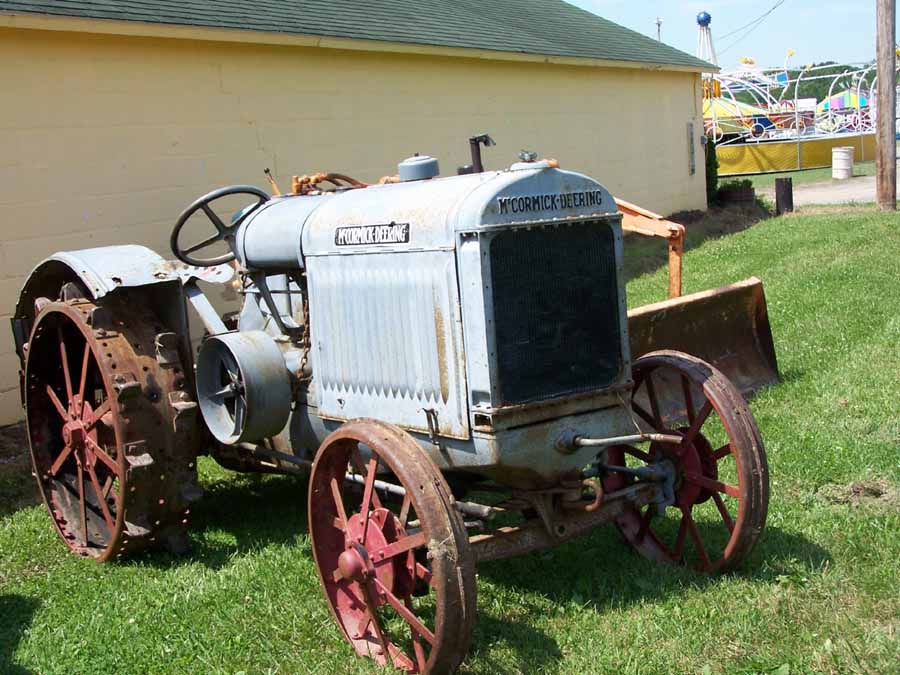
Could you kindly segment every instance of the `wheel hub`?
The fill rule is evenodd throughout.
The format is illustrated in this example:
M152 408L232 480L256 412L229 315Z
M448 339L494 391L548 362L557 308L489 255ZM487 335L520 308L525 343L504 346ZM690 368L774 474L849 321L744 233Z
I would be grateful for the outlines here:
M349 519L345 541L347 548L340 556L338 562L338 571L344 578L359 582L376 577L388 590L405 594L414 574L414 561L408 561L404 555L387 562L379 564L378 553L390 543L406 535L395 515L387 508L377 508L371 512L367 528L362 514L356 514Z
M92 466L95 458L88 443L88 438L95 440L96 432L88 430L88 425L93 419L93 410L89 403L80 401L77 396L73 396L72 402L67 410L69 418L62 426L62 437L66 446L72 448L72 453L78 463L85 467L89 462Z
M343 552L338 559L338 568L342 577L345 579L360 582L365 581L371 574L372 564L365 549L358 545L353 545Z
M703 475L714 480L717 480L717 468L710 443L702 433L697 433L691 442L683 442L678 445L662 443L652 443L650 453L653 457L664 457L670 460L674 466L676 474L675 485L675 505L681 508L689 508L693 505L704 502L711 497L711 492L696 484L683 480L686 473ZM681 426L677 431L685 436L689 429Z

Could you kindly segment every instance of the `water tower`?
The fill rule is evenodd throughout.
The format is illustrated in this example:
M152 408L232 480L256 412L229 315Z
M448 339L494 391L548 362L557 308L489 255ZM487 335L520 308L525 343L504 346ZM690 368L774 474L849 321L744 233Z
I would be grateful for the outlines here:
M698 33L696 56L701 59L718 66L718 60L714 46L710 27L711 21L711 16L707 11L702 11L697 15Z

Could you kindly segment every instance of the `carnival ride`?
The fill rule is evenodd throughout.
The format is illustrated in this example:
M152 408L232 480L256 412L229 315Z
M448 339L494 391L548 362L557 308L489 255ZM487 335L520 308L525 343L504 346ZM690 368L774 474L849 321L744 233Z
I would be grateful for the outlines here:
M874 158L874 135L877 112L874 102L879 84L874 63L839 65L832 63L791 67L794 50L788 50L783 64L775 68L761 68L753 58L743 57L737 69L704 76L703 89L704 132L715 141L721 175L802 169L830 165L831 149L838 146L853 146L859 161ZM710 29L711 15L702 11L696 18L699 30L697 56L718 66L718 61ZM802 96L804 85L815 81L828 83L827 94L822 100Z

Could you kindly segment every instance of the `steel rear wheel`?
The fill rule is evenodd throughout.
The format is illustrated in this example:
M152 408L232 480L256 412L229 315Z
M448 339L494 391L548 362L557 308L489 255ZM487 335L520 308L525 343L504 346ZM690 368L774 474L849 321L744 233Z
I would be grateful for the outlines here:
M630 510L617 519L617 525L627 541L645 557L661 562L686 564L706 573L733 569L747 557L760 536L766 520L769 492L768 471L764 447L754 418L741 394L721 372L699 359L676 351L659 351L642 357L633 364L634 385L632 411L646 429L683 436L681 444L651 443L649 447L615 446L607 451L606 464L635 467L662 462L674 475L674 502L659 514L656 505ZM604 490L611 491L624 487L628 479L622 474L611 473L604 481Z
M403 430L374 420L360 420L347 423L324 440L312 469L309 497L310 532L314 555L325 596L342 633L359 655L410 673L447 673L455 671L468 649L475 617L475 588L474 565L464 524L452 504L452 495L444 479L424 450ZM382 479L403 487L405 495L378 490ZM357 481L345 480L349 474Z
M175 410L194 405L180 389L185 380L179 368L163 368L153 356L155 320L143 310L108 301L102 306L82 300L71 302L43 302L27 346L25 366L25 407L33 470L44 501L60 538L74 553L103 561L124 557L151 545L183 550L190 502L197 497L195 458L196 431L175 424Z

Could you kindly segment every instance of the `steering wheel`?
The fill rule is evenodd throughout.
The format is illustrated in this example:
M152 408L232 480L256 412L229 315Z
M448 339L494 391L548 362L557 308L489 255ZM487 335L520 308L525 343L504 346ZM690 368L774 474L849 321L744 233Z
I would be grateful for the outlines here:
M236 185L215 190L196 200L180 215L171 234L170 243L173 254L183 263L198 267L210 267L226 263L235 259L235 252L234 240L237 230L244 221L270 199L269 195L256 187L247 185ZM189 219L197 212L202 210L217 231L216 235L186 248L182 247L179 242L181 231ZM230 224L226 225L212 209L211 204L222 197L239 194L247 194L257 198L257 202L238 212ZM198 258L191 255L196 252L224 240L232 252L211 258Z

